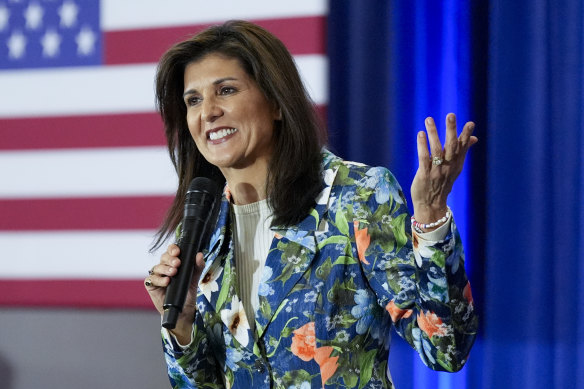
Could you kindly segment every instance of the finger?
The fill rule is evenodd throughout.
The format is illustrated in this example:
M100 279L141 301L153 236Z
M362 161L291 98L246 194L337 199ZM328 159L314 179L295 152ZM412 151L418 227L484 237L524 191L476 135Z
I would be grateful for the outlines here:
M160 263L163 264L174 266L178 266L180 264L180 260L177 256L179 253L178 247L176 250L171 250L172 255L168 252L163 253L161 257ZM178 263L176 262L179 261Z
M159 264L155 266L154 266L149 273L149 275L166 276L172 276L176 274L177 270L177 266L168 265L164 264Z
M197 267L202 269L205 265L205 262L203 254L200 252L196 254L195 262Z
M433 156L442 157L442 147L434 120L429 116L425 121L426 130L428 135L429 144L430 144L431 155Z
M198 285L199 280L203 270L205 266L205 261L202 253L198 252L195 258L195 268L191 282L191 286L196 288ZM210 275L209 273L206 274Z
M430 168L430 154L427 145L426 135L423 131L419 131L417 137L417 150L420 168L427 170Z
M452 160L453 156L457 151L458 142L456 126L456 117L453 113L449 113L446 117L446 138L444 148L444 160L448 161Z
M174 244L170 244L168 247L166 252L170 255L176 257L180 254L180 249L178 245Z
M467 148L478 141L478 139L477 138L472 136L472 134L475 128L475 124L472 122L467 122L463 128L463 129L458 139L463 148ZM471 141L471 138L475 138L473 139Z
M150 275L144 279L144 284L147 290L150 291L163 287L167 287L170 281L170 277L157 275L158 274L152 274L154 275Z

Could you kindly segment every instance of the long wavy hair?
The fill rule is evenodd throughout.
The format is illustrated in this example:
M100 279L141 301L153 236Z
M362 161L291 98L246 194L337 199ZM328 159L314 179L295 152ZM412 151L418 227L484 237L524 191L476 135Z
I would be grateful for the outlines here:
M273 154L269 163L266 186L268 200L273 212L273 225L290 226L301 221L315 204L315 198L321 189L320 166L320 149L326 142L326 134L315 112L313 104L302 82L292 57L281 41L264 29L250 22L235 20L211 27L188 39L172 46L162 57L157 67L156 82L156 103L164 124L170 158L178 175L178 188L173 202L156 236L152 249L158 248L173 232L180 222L187 189L192 179L199 176L211 178L223 187L225 180L218 168L206 161L197 148L188 128L186 117L186 107L182 97L184 89L184 72L187 64L200 60L208 54L217 53L229 58L237 59L244 70L255 81L267 100L280 109L282 119L275 122Z

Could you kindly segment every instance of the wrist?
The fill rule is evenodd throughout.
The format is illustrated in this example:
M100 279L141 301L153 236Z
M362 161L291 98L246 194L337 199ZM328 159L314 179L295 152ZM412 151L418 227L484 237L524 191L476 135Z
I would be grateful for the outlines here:
M449 208L445 200L435 203L431 204L424 202L413 202L413 215L415 219L423 223L430 223L435 221L445 215Z
M436 212L427 212L419 219L415 213L411 218L412 226L416 232L421 233L433 231L446 223L450 220L452 214L450 208L446 205L445 210L441 210Z
M176 322L175 328L169 330L181 344L186 344L190 343L192 328L194 321L196 313L196 309L193 310L189 309L186 303L181 313L180 313Z
M178 322L175 328L168 331L175 337L179 344L184 345L188 345L191 341L192 331L192 327L193 323L191 322L190 324L185 322Z

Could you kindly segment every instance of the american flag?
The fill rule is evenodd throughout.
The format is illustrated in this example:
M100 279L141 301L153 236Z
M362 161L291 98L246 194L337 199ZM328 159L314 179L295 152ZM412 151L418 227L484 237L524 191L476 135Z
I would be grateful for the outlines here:
M156 0L0 0L0 306L106 307L151 307L142 284L147 269L157 262L159 253L149 254L148 248L176 189L176 177L166 151L161 121L155 111L153 86L156 62L169 46L210 25L233 19L251 20L268 29L281 39L292 53L313 99L322 113L327 105L327 59L325 54L326 0L273 1L269 0L225 0L213 2L194 0L175 0L163 2Z

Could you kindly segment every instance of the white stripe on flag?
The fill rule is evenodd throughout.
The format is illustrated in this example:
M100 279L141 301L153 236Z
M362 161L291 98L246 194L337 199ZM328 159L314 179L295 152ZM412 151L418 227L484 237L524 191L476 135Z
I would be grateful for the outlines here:
M176 174L170 160L166 147L111 148L9 152L0 153L0 183L0 198L45 198L86 196L147 195L165 195L174 194L177 186Z
M155 65L147 64L145 65L121 65L97 67L63 68L59 69L6 71L0 72L0 90L11 92L0 94L0 117L30 117L77 114L135 112L155 111L154 85ZM327 104L327 58L323 55L300 55L294 58L304 82L315 104Z
M198 0L175 0L162 2L158 0L102 0L101 20L102 26L105 30L114 30L157 27L163 27L169 25L186 25L198 23L221 22L232 19L271 19L289 17L323 15L327 14L327 0L305 0L285 1L263 0L246 1L236 0L222 0L215 6L210 5L208 1Z
M0 72L0 89L11 92L0 94L0 117L27 117L78 114L154 111L154 81L155 67L151 64L147 65L82 67L73 68L37 69Z
M89 232L34 232L0 233L0 245L5 264L0 275L1 278L34 278L38 279L57 278L116 279L141 278L146 276L146 271L159 261L159 256L165 248L154 254L149 254L148 249L152 241L154 231L93 231Z

